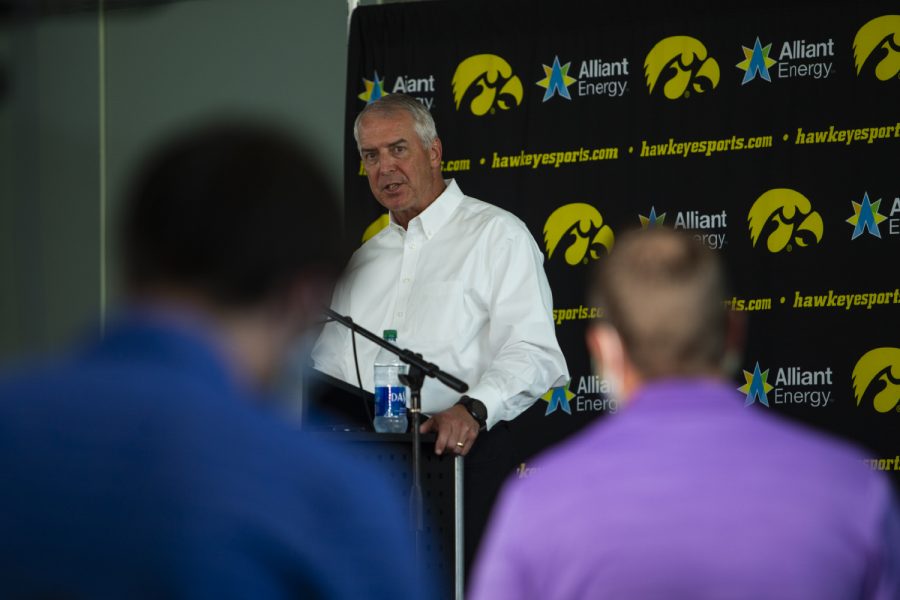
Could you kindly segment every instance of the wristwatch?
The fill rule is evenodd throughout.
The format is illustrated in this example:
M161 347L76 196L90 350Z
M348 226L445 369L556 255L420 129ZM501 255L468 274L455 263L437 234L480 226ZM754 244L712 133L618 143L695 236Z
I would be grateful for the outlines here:
M482 431L486 429L487 412L487 408L480 400L464 395L463 395L457 404L462 405L479 425L479 430Z

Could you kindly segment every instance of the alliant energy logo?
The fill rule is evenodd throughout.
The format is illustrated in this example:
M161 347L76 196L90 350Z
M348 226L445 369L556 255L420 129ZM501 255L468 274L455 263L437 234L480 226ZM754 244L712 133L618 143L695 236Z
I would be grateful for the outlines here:
M749 230L753 248L763 239L769 252L776 253L783 251L791 252L795 246L803 248L820 242L823 236L824 224L820 214L812 209L811 203L805 196L794 190L786 188L776 188L763 193L753 204L748 215Z
M644 69L650 96L661 89L664 96L671 100L688 97L693 93L698 94L710 91L718 85L720 78L719 64L709 54L702 42L689 36L672 36L659 41L649 52L644 63Z
M857 406L872 405L877 412L884 413L895 411L900 412L900 358L900 348L888 347L881 347L866 352L857 362L852 373L853 390Z
M674 229L682 229L691 234L700 242L713 250L722 250L727 243L727 214L725 210L717 213L706 213L696 210L679 211L676 215L673 225Z
M714 250L721 250L727 243L727 214L725 210L714 213L705 213L698 210L688 210L676 212L672 228L682 230L693 235L696 240ZM667 212L657 213L656 207L652 205L648 216L638 215L642 229L664 226Z
M652 228L662 226L664 225L666 216L665 212L657 214L655 206L652 206L648 216L639 215L639 219L642 229Z
M576 73L572 67L572 62L562 63L556 55L551 65L542 64L545 77L535 83L546 90L541 101L546 102L556 95L571 101L573 92L577 97L594 96L601 96L614 98L624 96L628 91L629 61L624 57L616 61L597 58L582 60Z
M590 412L603 412L614 414L618 409L618 402L610 396L612 390L606 381L595 375L584 375L572 379L564 386L553 388L540 398L549 404L545 411L545 417L559 410L567 414Z
M737 389L746 395L745 407L757 402L769 408L768 393L773 390L773 386L768 383L769 370L761 371L758 361L752 373L743 370L745 380L745 384Z
M893 236L900 236L900 196L898 196L893 199L889 213L887 223L887 227L888 235Z
M535 83L546 90L543 97L542 102L546 102L556 94L565 99L571 100L571 95L568 89L570 85L576 82L576 79L567 75L572 63L568 62L562 66L557 55L553 61L552 66L542 65L545 73L545 78Z
M854 214L845 221L854 227L850 238L854 240L858 238L866 232L875 237L881 240L880 224L888 218L879 213L881 198L874 202L870 201L868 193L865 192L862 202L851 201Z
M565 245L564 258L569 265L587 264L612 250L614 242L614 233L610 226L604 222L602 215L594 206L583 203L571 203L558 208L548 217L543 229L548 258L552 259L557 249Z
M399 75L390 87L390 93L402 93L417 99L431 111L434 103L435 81L433 75L418 77L407 75ZM376 70L372 80L363 78L364 90L358 95L359 99L369 104L389 94L385 89L385 78L379 78Z
M402 93L410 96L418 100L427 108L431 110L434 104L435 80L433 74L424 76L400 75L395 80L391 88L391 93Z
M571 61L561 65L557 55L551 66L542 65L546 77L535 83L546 90L543 97L543 102L547 101L555 95L571 100L570 85L578 97L591 96L621 97L626 94L628 90L629 63L625 57L617 61L610 61L602 59L589 59L581 61L576 78L570 75Z
M804 78L819 79L826 79L833 73L834 45L833 39L830 38L824 41L810 42L804 39L786 41L782 43L778 55L778 66L773 70L777 78L782 79Z
M735 66L745 72L740 84L744 85L757 78L770 83L773 75L779 79L795 79L800 78L827 79L833 72L834 44L833 39L816 42L809 42L804 39L787 40L779 44L768 43L764 46L757 35L752 48L741 46L745 59ZM777 60L770 55L777 53Z
M772 47L771 43L763 47L758 36L752 48L742 46L742 50L744 54L744 60L737 64L736 67L744 71L744 76L741 83L743 85L747 84L758 76L763 80L767 82L771 82L770 68L778 62L769 56Z
M864 70L873 73L876 79L884 81L900 78L900 15L883 15L868 22L860 28L853 41L855 67L858 76L862 76Z
M582 60L578 75L579 79L576 89L579 96L594 96L623 97L629 90L628 80L629 72L629 62L625 56L620 59L612 61L598 58Z
M559 410L571 416L572 412L570 402L575 396L568 388L569 383L565 386L561 386L552 388L540 398L548 403L545 413L545 417Z
M853 227L850 240L855 240L865 233L882 240L882 225L887 221L885 228L886 234L891 237L900 235L900 196L894 198L890 206L888 215L881 214L882 198L872 201L867 191L865 192L861 202L851 201L853 214L845 221Z
M772 378L770 369L762 369L757 361L752 372L744 371L745 384L736 389L746 395L745 406L757 403L767 407L774 405L805 405L815 408L824 408L833 402L832 391L832 371L830 367L820 370L809 370L796 366L778 368Z
M505 111L521 104L523 97L523 88L520 78L514 74L509 63L501 57L493 54L478 54L465 59L457 66L452 79L452 85L455 103L457 110L464 106L476 116L483 116L487 114L493 114L498 110Z
M357 97L368 104L370 104L378 100L386 94L384 91L384 79L379 77L376 70L371 80L363 78L364 90Z

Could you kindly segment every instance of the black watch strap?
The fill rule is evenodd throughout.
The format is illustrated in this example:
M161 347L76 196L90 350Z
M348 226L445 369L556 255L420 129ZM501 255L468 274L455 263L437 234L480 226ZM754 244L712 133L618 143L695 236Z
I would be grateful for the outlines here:
M487 409L483 402L477 399L464 395L457 403L462 405L478 424L480 430L486 429Z

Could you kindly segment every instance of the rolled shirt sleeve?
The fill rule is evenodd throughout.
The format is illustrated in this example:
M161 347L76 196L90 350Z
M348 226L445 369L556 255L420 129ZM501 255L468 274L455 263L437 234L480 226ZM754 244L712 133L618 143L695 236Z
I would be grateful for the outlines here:
M495 283L491 300L488 342L492 351L490 365L478 381L470 388L468 395L481 400L488 409L488 429L502 420L512 420L533 404L535 400L552 387L564 384L568 376L565 360L557 342L552 316L552 294L542 265L543 257L527 230L521 235L510 237L498 252L493 265Z

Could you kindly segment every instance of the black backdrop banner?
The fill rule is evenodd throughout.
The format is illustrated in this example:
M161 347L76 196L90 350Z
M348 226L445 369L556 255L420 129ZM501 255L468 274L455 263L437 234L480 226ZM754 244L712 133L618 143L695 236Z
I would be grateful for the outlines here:
M598 7L595 2L477 1L454 0L361 7L353 13L349 40L346 137L346 227L358 243L384 225L383 211L371 195L352 135L353 118L369 102L385 94L404 92L422 101L433 113L444 146L444 176L456 178L463 192L513 212L526 223L545 254L558 334L572 377L567 387L552 390L516 421L513 428L525 457L618 408L604 395L605 383L593 375L584 344L585 328L598 312L585 301L585 279L595 261L602 261L622 231L637 227L668 226L688 231L723 256L734 288L728 305L749 317L748 345L735 381L750 410L774 411L860 442L868 449L872 467L900 476L900 40L900 12L895 2L811 3L727 8L671 3L662 8Z

